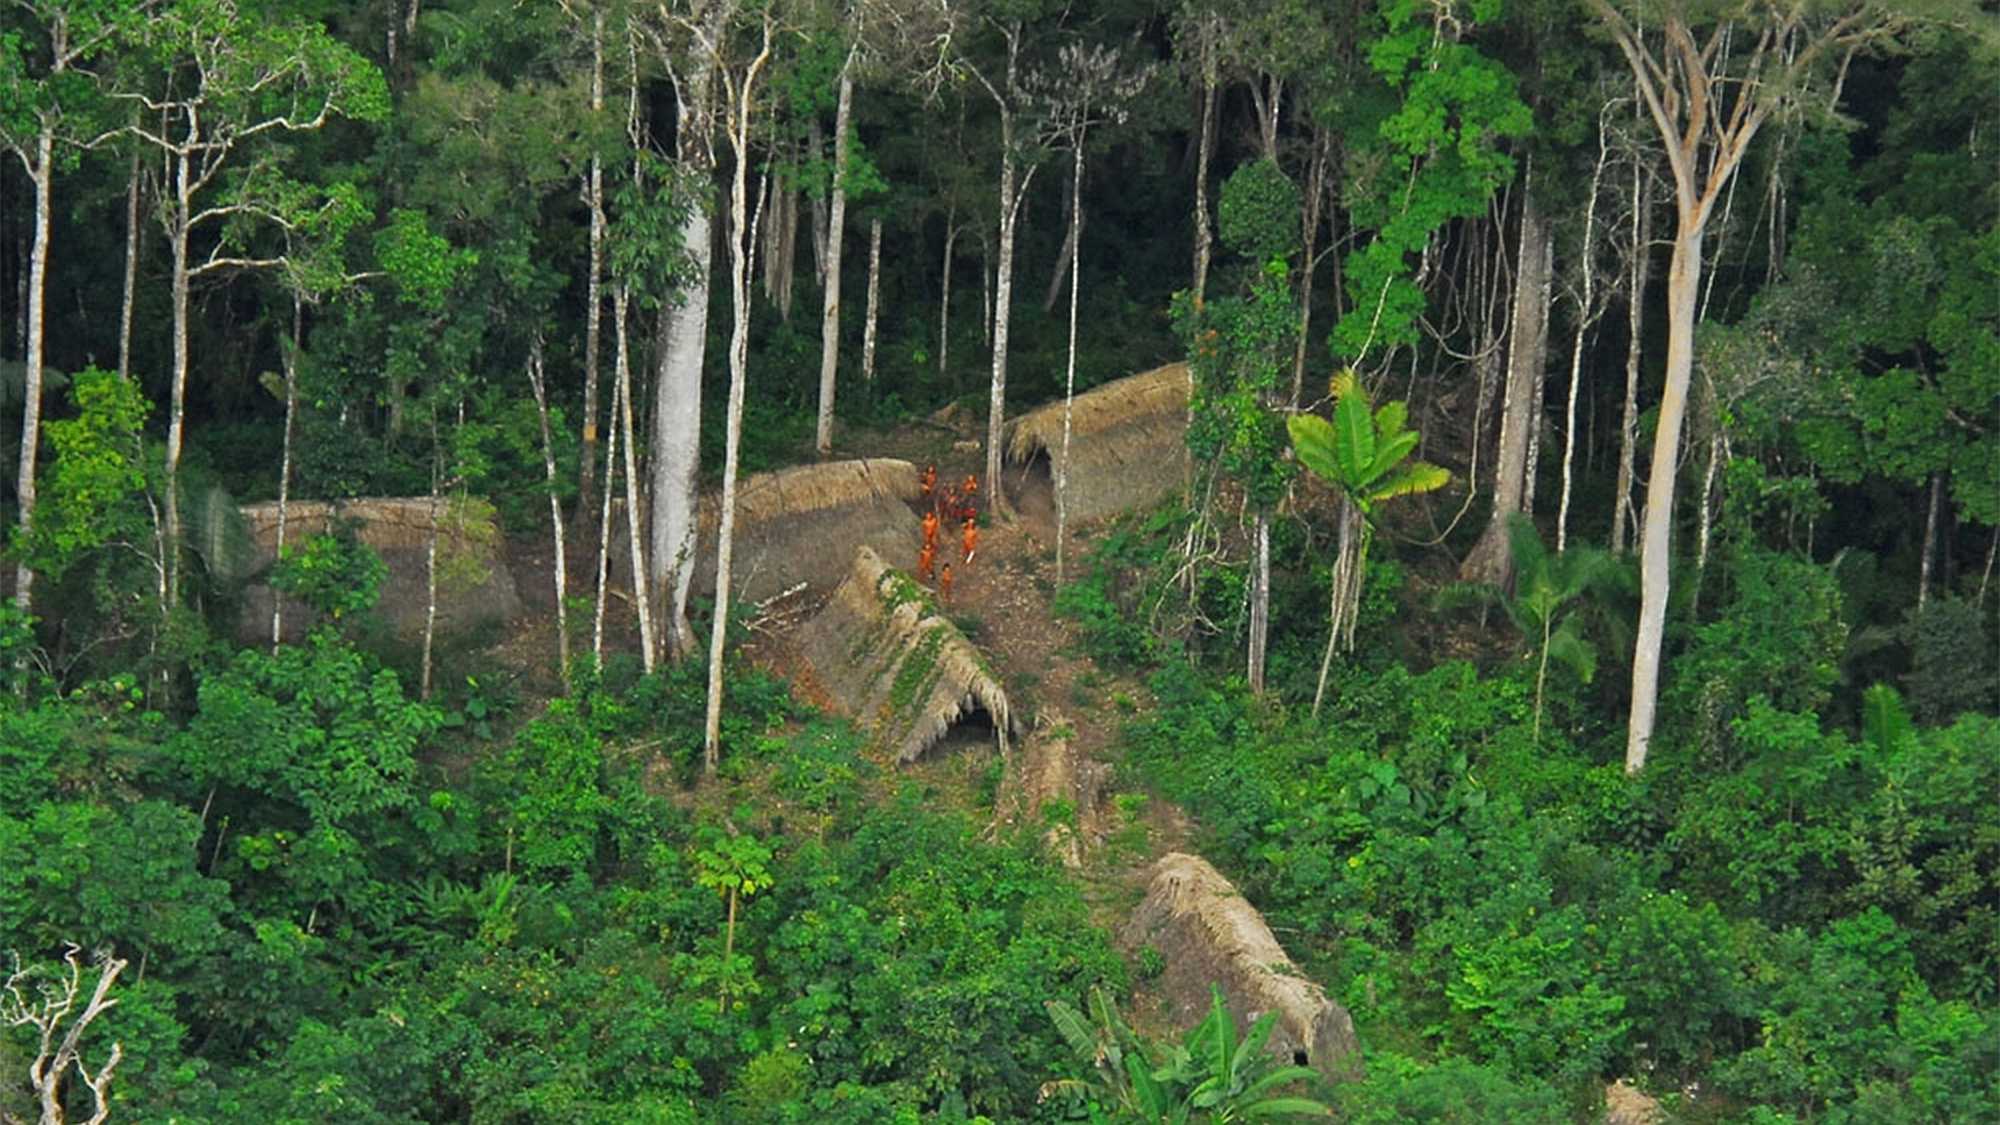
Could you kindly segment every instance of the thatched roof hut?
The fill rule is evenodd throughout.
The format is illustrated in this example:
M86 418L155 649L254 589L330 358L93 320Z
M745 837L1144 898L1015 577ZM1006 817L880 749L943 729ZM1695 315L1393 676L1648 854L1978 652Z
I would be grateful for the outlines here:
M1183 486L1188 457L1185 439L1191 377L1186 363L1174 363L1140 374L1118 379L1074 397L1071 404L1070 464L1067 485L1068 515L1073 520L1088 520L1155 505ZM1063 453L1064 403L1057 401L1022 415L1009 423L1005 451L1009 463L1028 468L1045 455L1052 475Z
M1070 869L1081 869L1086 851L1102 843L1106 826L1105 808L1110 794L1112 767L1079 754L1069 741L1073 728L1061 713L1039 708L1034 729L1004 777L995 802L995 826L1048 823L1042 839L1053 857ZM1057 806L1066 810L1065 818L1051 820L1048 812Z
M824 590L842 581L856 550L864 545L892 558L915 551L921 539L921 526L909 505L920 497L921 486L916 468L906 460L862 459L808 465L743 477L738 486L731 587L742 600L759 601L803 583ZM719 493L709 493L702 498L695 589L706 594L714 590L715 536L719 520Z
M801 649L828 695L870 733L871 740L905 765L916 760L955 727L984 715L1004 756L1015 721L1006 695L978 650L939 612L927 592L906 574L888 567L874 551L863 545L855 551L850 572L821 613L802 630Z
M357 540L377 551L388 568L376 611L399 632L409 636L421 632L427 599L427 551L433 520L433 502L427 497L288 502L285 537L288 547L341 526L351 528ZM505 563L491 505L473 498L447 498L438 508L438 627L444 634L514 617L522 608L512 573ZM240 509L251 544L250 573L264 572L276 560L278 505L269 501ZM268 640L273 589L261 578L246 588L237 634L246 642ZM299 640L313 621L312 610L288 598L285 605L285 639Z
M1210 1010L1210 982L1219 985L1241 1029L1267 1011L1280 1013L1267 1048L1288 1063L1300 1059L1333 1081L1360 1078L1362 1058L1350 1014L1298 970L1261 917L1225 877L1199 856L1170 852L1151 869L1148 892L1120 934L1132 946L1152 945L1164 955L1165 967L1159 982L1177 1020L1191 1027Z

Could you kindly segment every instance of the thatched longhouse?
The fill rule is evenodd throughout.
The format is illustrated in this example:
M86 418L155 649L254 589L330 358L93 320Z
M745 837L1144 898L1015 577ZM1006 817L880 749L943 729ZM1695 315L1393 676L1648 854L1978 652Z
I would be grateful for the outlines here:
M1183 487L1188 457L1185 441L1191 375L1183 362L1113 381L1074 397L1070 405L1070 464L1067 482L1068 519L1086 521L1153 506ZM1065 405L1057 400L1010 422L1006 442L1007 460L1030 479L1044 457L1051 482L1061 467Z
M989 724L1002 755L1006 754L1015 723L1007 697L980 654L950 621L939 614L928 593L906 574L888 567L874 551L865 546L856 549L851 570L823 610L802 632L801 649L828 695L868 733L872 742L903 764L914 762L957 726L982 719Z
M847 563L862 545L889 556L913 550L922 537L919 523L909 505L920 496L918 470L906 460L864 459L808 465L746 476L738 484L732 567L733 596L750 601L764 600L802 583L824 590L843 580ZM708 493L702 499L695 590L713 593L720 493Z
M340 526L351 527L357 540L377 551L388 568L376 611L398 632L411 637L421 633L427 599L427 550L432 524L433 502L429 497L365 498L334 502L290 501L286 513L286 542L290 547ZM490 507L483 502L446 499L438 510L438 629L445 635L508 618L520 613L521 603L512 574L503 559L499 534ZM241 511L251 544L250 574L264 572L277 558L278 504L271 502L245 506ZM246 642L269 641L273 590L262 578L245 588L238 637ZM300 640L313 622L312 610L287 598L285 606L285 640Z
M1286 1062L1302 1061L1333 1081L1360 1078L1362 1065L1358 1042L1349 1013L1297 969L1262 918L1229 881L1199 856L1170 852L1152 867L1146 896L1122 930L1121 939L1133 947L1153 946L1165 956L1160 987L1181 1026L1194 1026L1210 1009L1210 982L1220 986L1241 1030L1267 1011L1280 1013L1267 1048Z

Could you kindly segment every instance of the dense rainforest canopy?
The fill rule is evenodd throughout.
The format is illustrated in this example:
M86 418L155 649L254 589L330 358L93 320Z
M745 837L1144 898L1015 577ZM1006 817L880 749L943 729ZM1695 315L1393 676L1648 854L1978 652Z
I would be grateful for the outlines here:
M155 1121L810 1121L1231 1120L1251 1108L1373 1122L1597 1120L1610 1082L1687 1121L1976 1121L2000 1115L2000 23L1990 3L1560 0L844 0L387 0L12 0L0 14L0 432L10 468L0 689L0 1119ZM731 593L739 477L798 463L913 452L974 476L990 543L949 612L1026 715L1118 768L1092 855L1066 870L1041 833L1098 815L1064 801L1011 828L998 813L1018 758L965 749L901 770L773 662L791 619ZM1228 1018L1179 1029L1147 1003L1164 954L1113 937L1137 868L1171 844L1202 849L1360 1029L1366 1077L1336 1084L1234 1058ZM1181 360L1190 376L1171 502L1101 523L1068 518L1069 420L1048 446L1053 479L1003 470L1005 423L1025 410ZM383 559L337 519L286 532L301 502L362 500L412 513L415 605L391 624ZM478 587L481 567L512 567L530 610L484 632L437 620L440 591ZM1026 620L1060 621L1062 659L1029 661L1014 640ZM275 547L245 513L280 501ZM982 601L1011 572L1020 598Z

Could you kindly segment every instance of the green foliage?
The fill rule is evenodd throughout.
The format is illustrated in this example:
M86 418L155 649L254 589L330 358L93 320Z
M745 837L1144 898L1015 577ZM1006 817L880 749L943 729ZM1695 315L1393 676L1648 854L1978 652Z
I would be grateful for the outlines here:
M1262 159L1241 165L1222 185L1217 208L1217 229L1224 247L1257 263L1290 258L1298 249L1299 190L1274 160Z
M142 431L151 408L138 384L92 367L78 374L69 391L77 416L45 423L42 430L53 451L53 459L42 476L40 498L23 549L33 566L57 579L81 556L110 544L134 540L147 530L144 496L148 481Z
M1193 386L1187 442L1197 465L1214 466L1240 484L1259 507L1270 508L1283 495L1289 475L1275 397L1290 366L1297 320L1295 302L1282 258L1266 261L1243 297L1211 299L1199 307L1183 293L1174 306L1175 326L1187 346Z
M1514 176L1514 160L1499 148L1503 138L1525 136L1533 126L1533 115L1517 94L1515 76L1459 36L1471 23L1497 20L1500 6L1497 0L1472 4L1469 21L1455 12L1450 20L1434 22L1430 6L1408 0L1380 0L1377 6L1387 29L1367 47L1369 68L1401 96L1401 104L1382 118L1364 148L1368 156L1350 193L1353 223L1374 236L1349 255L1344 276L1351 304L1331 333L1334 354L1357 365L1376 347L1415 344L1426 297L1414 282L1412 261L1451 220L1481 215L1495 191Z
M1394 1125L1415 1121L1437 1122L1446 1125L1481 1125L1486 1122L1505 1121L1533 1125L1559 1125L1573 1120L1554 1091L1533 1075L1511 1077L1498 1069L1480 1065L1458 1056L1447 1057L1430 1066L1406 1056L1377 1052L1368 1056L1366 1079L1336 1087L1334 1105L1341 1119L1359 1125Z
M1449 482L1449 472L1424 461L1407 461L1420 436L1406 427L1407 405L1398 399L1375 408L1351 367L1332 378L1329 389L1336 405L1332 422L1311 414L1293 414L1286 419L1294 450L1302 464L1357 505L1365 517L1372 518L1376 506L1391 498L1435 491Z
M387 574L387 566L373 549L362 543L348 529L342 535L322 534L309 537L301 543L287 544L271 573L271 585L281 592L297 598L317 612L337 622L366 612L374 607Z
M1910 612L1905 628L1911 651L1911 666L1906 681L1916 719L1927 724L1947 723L1960 714L1970 712L1992 714L2000 710L2000 631L1995 630L1991 616L1976 603L1960 598L1937 598Z
M1318 1080L1317 1072L1303 1066L1279 1066L1265 1047L1279 1015L1274 1011L1259 1016L1240 1039L1219 987L1212 986L1212 1005L1206 1016L1180 1043L1142 1041L1126 1023L1102 988L1089 991L1089 1017L1058 998L1045 1001L1049 1016L1080 1063L1091 1067L1089 1079L1051 1082L1043 1090L1044 1096L1062 1094L1085 1103L1093 1121L1176 1123L1332 1116L1328 1107L1310 1098L1282 1093L1286 1088Z

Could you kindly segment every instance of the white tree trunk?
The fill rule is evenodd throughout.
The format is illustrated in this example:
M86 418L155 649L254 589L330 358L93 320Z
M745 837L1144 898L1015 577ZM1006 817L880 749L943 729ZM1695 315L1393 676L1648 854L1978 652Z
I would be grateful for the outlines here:
M26 305L26 340L23 397L23 415L17 481L19 531L24 537L29 530L36 503L36 480L45 347L45 305L48 254L51 226L54 134L52 126L45 122L36 139L36 158L29 170L34 187L35 211ZM16 567L15 604L24 614L31 609L34 572L24 558Z
M293 460L293 444L297 399L297 355L302 339L302 301L295 293L293 326L290 343L284 354L285 406L281 450L281 458L275 550L275 556L282 560L287 544L288 526L289 484ZM274 589L272 598L271 641L274 656L282 642L283 620L283 598Z
M1007 518L1012 511L1005 496L1002 476L1009 326L1012 293L1015 240L1020 208L1035 169L1032 165L1022 175L1013 152L1013 114L1002 113L1003 148L1000 187L999 245L994 294L992 365L985 457L986 485L989 509L996 517Z
M872 383L875 378L879 316L879 283L880 275L882 222L879 217L870 220L870 245L863 346L863 362L862 373L865 382Z
M1254 569L1251 593L1247 667L1248 687L1253 694L1261 696L1265 688L1265 669L1269 622L1270 567L1270 519L1268 511L1259 510L1256 516Z
M697 655L699 644L685 614L695 566L701 400L712 259L712 224L706 192L699 192L682 225L682 245L690 266L678 303L664 310L660 325L652 440L652 485L651 578L658 630L668 658L677 662ZM679 163L687 172L705 183L714 167L712 147L712 91L719 62L706 48L697 47L677 73ZM702 15L701 39L708 45L718 44L737 7L731 0L716 0Z
M948 213L942 258L940 291L940 310L937 369L941 376L948 370L950 331L951 288L953 255L958 229L955 208Z
M613 420L608 428L605 467L598 528L592 628L592 668L601 672L603 665L603 637L609 591L611 538L612 497L619 480L618 459L622 450L618 417L624 405L623 385L614 378L612 413ZM624 325L622 289L613 301L622 307L613 314L622 338L618 350L621 371L625 370L622 337Z
M189 364L189 308L191 281L188 260L188 246L191 211L190 169L188 160L184 154L175 160L176 191L169 236L172 256L172 358L168 436L163 461L164 490L164 552L160 595L162 612L170 611L178 601L182 536L178 474L184 440L186 383Z
M568 609L566 546L562 513L557 491L559 483L554 452L543 365L543 345L538 335L531 347L528 364L531 386L537 408L553 537L555 606L558 641L559 672L566 694L572 690L570 655L571 651Z
M821 458L831 455L839 344L840 252L844 229L846 202L844 175L850 156L851 111L853 94L853 54L852 50L841 71L836 112L835 164L827 228L821 255L823 263L822 348L819 387L819 410L816 429L816 449Z
M1078 306L1078 285L1070 285L1069 326L1064 402L1062 447L1056 466L1055 501L1057 520L1056 553L1056 582L1059 589L1063 585L1067 514L1067 493L1072 441L1074 386L1077 350ZM1080 224L1081 198L1085 137L1079 130L1073 152L1073 195L1077 212L1072 216L1071 237L1068 244L1072 278L1080 278L1079 265L1080 241L1075 236Z
M1213 236L1208 213L1207 180L1214 149L1214 128L1218 85L1212 53L1205 53L1201 108L1200 136L1195 180L1193 274L1192 294L1198 306L1204 299L1206 277L1211 263ZM1204 52L1213 52L1213 46L1204 46Z
M1636 516L1631 497L1635 472L1637 433L1637 397L1641 369L1645 307L1644 296L1650 277L1650 255L1652 231L1650 180L1644 164L1635 162L1633 193L1632 244L1627 281L1628 337L1625 384L1620 426L1620 447L1613 505L1614 509L1610 548L1615 552L1624 553L1630 543L1628 531Z
M136 291L137 264L141 248L140 195L140 162L136 148L130 158L127 193L127 239L120 318L118 371L121 378L131 378L131 340Z
M1701 220L1683 205L1668 276L1668 343L1665 380L1652 453L1640 544L1641 609L1635 646L1626 766L1628 774L1643 770L1655 721L1670 574L1671 529L1678 453L1692 371L1696 305L1699 287L1703 230Z
M724 659L731 590L736 495L743 408L747 384L747 351L750 321L747 248L749 135L752 91L758 75L771 53L772 18L765 12L763 50L747 68L735 98L729 134L735 158L732 181L730 262L733 306L733 328L729 358L730 374L725 453L717 543L716 592L710 639L704 743L704 774L713 778L718 766Z
M1586 337L1597 316L1594 278L1595 218L1605 169L1609 159L1608 134L1600 121L1600 148L1590 184L1580 251L1581 293L1577 303L1577 319L1573 339L1568 391L1565 410L1561 492L1559 500L1555 543L1558 555L1566 550L1568 513L1571 507L1576 439L1575 430L1581 378L1581 366Z
M614 325L617 336L617 354L615 371L617 406L622 437L626 517L633 599L640 631L643 670L650 675L656 667L657 631L651 595L651 572L647 564L643 532L641 478L637 462L637 440L634 419L634 393L629 351L629 330L630 287L622 282L614 297Z
M578 517L580 522L592 506L596 477L599 430L599 398L604 259L607 219L605 215L602 158L593 151L584 192L590 216L581 439L578 474ZM604 106L604 13L601 7L593 9L592 36L591 110L593 119L601 119Z

